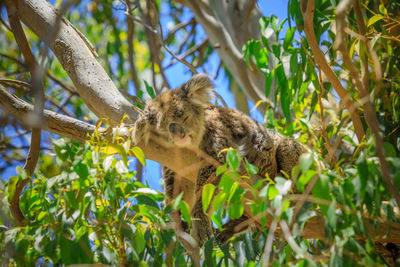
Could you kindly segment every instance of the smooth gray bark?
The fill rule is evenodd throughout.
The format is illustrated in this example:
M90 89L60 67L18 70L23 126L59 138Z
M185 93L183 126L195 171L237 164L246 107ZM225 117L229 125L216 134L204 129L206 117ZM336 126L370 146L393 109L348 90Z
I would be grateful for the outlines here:
M100 118L109 118L112 125L119 124L125 112L129 117L131 123L137 118L138 114L132 109L132 104L123 97L115 86L112 81L103 68L96 59L85 42L75 29L63 19L58 23L59 17L55 8L47 0L18 0L18 14L21 20L42 40L47 41L49 46L73 82L80 96L91 110ZM58 24L59 28L55 36L48 36L54 33L53 27Z

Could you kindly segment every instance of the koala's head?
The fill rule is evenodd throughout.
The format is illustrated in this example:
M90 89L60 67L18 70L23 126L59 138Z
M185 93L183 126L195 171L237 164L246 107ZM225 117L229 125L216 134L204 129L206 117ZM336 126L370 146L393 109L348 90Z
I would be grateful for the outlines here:
M194 76L188 81L177 88L166 92L149 101L146 106L144 114L149 124L156 128L161 133L167 136L171 142L181 147L192 145L198 147L202 139L204 132L204 108L210 99L210 91L214 87L209 77L203 74L199 74Z

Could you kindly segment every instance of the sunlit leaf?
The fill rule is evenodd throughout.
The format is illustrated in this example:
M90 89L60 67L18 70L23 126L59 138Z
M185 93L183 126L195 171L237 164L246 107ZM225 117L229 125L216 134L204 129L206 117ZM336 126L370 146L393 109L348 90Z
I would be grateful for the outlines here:
M130 150L134 153L135 156L140 162L143 166L146 166L144 153L143 152L141 148L139 147L134 147Z
M203 212L206 213L207 213L208 208L211 201L213 197L214 192L216 187L212 184L207 184L203 187L202 198L202 202Z

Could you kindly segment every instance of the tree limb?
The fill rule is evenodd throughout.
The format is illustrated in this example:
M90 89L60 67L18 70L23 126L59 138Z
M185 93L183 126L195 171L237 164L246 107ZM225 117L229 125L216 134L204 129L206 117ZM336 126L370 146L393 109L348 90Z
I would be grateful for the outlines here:
M53 112L54 111L44 110L44 122L42 125L42 129L47 131L67 137L80 142L84 142L87 138L88 134L93 133L95 127L89 124L70 117ZM27 125L31 124L30 123L30 116L33 111L33 106L29 104L17 97L8 92L5 88L0 85L0 108L4 110L7 114L22 122Z
M301 0L301 7L304 20L304 31L306 35L309 45L314 55L315 62L318 64L320 71L323 71L336 91L343 102L350 115L352 119L355 130L359 142L360 144L365 135L364 129L359 116L351 99L335 74L328 64L324 56L319 47L314 31L313 19L314 17L314 0Z
M23 167L27 172L30 177L33 173L35 168L38 160L40 151L41 135L41 128L32 128L31 143L26 161L24 167ZM16 186L15 192L12 199L10 203L10 209L13 216L18 226L23 226L23 222L24 216L20 208L19 202L22 191L25 186L30 178L27 178L19 182Z
M368 126L375 137L376 145L376 152L380 162L380 166L383 174L383 180L388 190L397 203L397 206L400 207L400 195L398 190L391 177L390 169L385 157L383 149L384 145L383 139L381 135L378 122L374 108L373 108L367 86L369 81L365 79L365 76L361 79L356 67L353 63L350 57L349 52L345 45L344 32L345 18L349 9L352 4L352 0L347 0L346 3L348 2L347 6L343 6L343 8L337 9L337 16L338 34L335 43L336 47L341 51L343 61L349 70L350 70L351 76L359 93L364 110L365 119ZM382 73L377 73L378 84L381 79L378 75ZM365 27L361 26L360 30L365 32ZM374 65L381 64L378 62L374 62ZM359 24L363 25L363 21L359 21ZM368 72L368 70L364 68L363 72ZM369 46L368 41L366 41L366 45ZM338 6L342 7L341 2Z
M100 118L109 118L111 125L119 124L124 114L129 116L128 122L133 123L138 115L134 110L131 105L119 92L103 68L97 61L83 39L69 23L65 23L64 19L60 24L59 30L48 44L73 82L77 91L89 108ZM42 40L47 40L46 36L55 24L58 18L56 9L48 2L44 0L18 0L18 13L25 24Z

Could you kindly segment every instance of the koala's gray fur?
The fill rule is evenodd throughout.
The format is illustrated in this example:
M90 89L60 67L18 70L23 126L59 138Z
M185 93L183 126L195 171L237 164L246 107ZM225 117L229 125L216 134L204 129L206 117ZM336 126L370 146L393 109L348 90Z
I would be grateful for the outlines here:
M165 92L154 99L148 101L144 113L135 124L134 139L148 140L148 130L154 130L168 137L169 141L181 147L195 147L201 150L222 164L225 164L225 156L219 152L223 149L231 147L238 149L249 162L259 168L259 175L263 176L267 173L272 178L277 176L282 170L289 175L292 168L296 165L303 150L302 146L295 140L286 138L275 132L266 128L262 125L239 111L210 104L209 94L213 86L208 76L200 74L193 77L177 89ZM214 165L206 164L199 169L195 189L188 186L184 179L178 176L170 169L163 167L164 185L165 194L169 200L173 199L184 189L184 199L189 202L193 216L191 234L200 245L210 238L213 232L210 220L207 215L203 213L202 202L193 200L195 193L202 189L209 177L215 174L216 169ZM217 237L219 242L224 243L235 234L232 230L236 224L245 221L245 217L227 223L224 230ZM216 178L213 182L217 186L220 179Z

